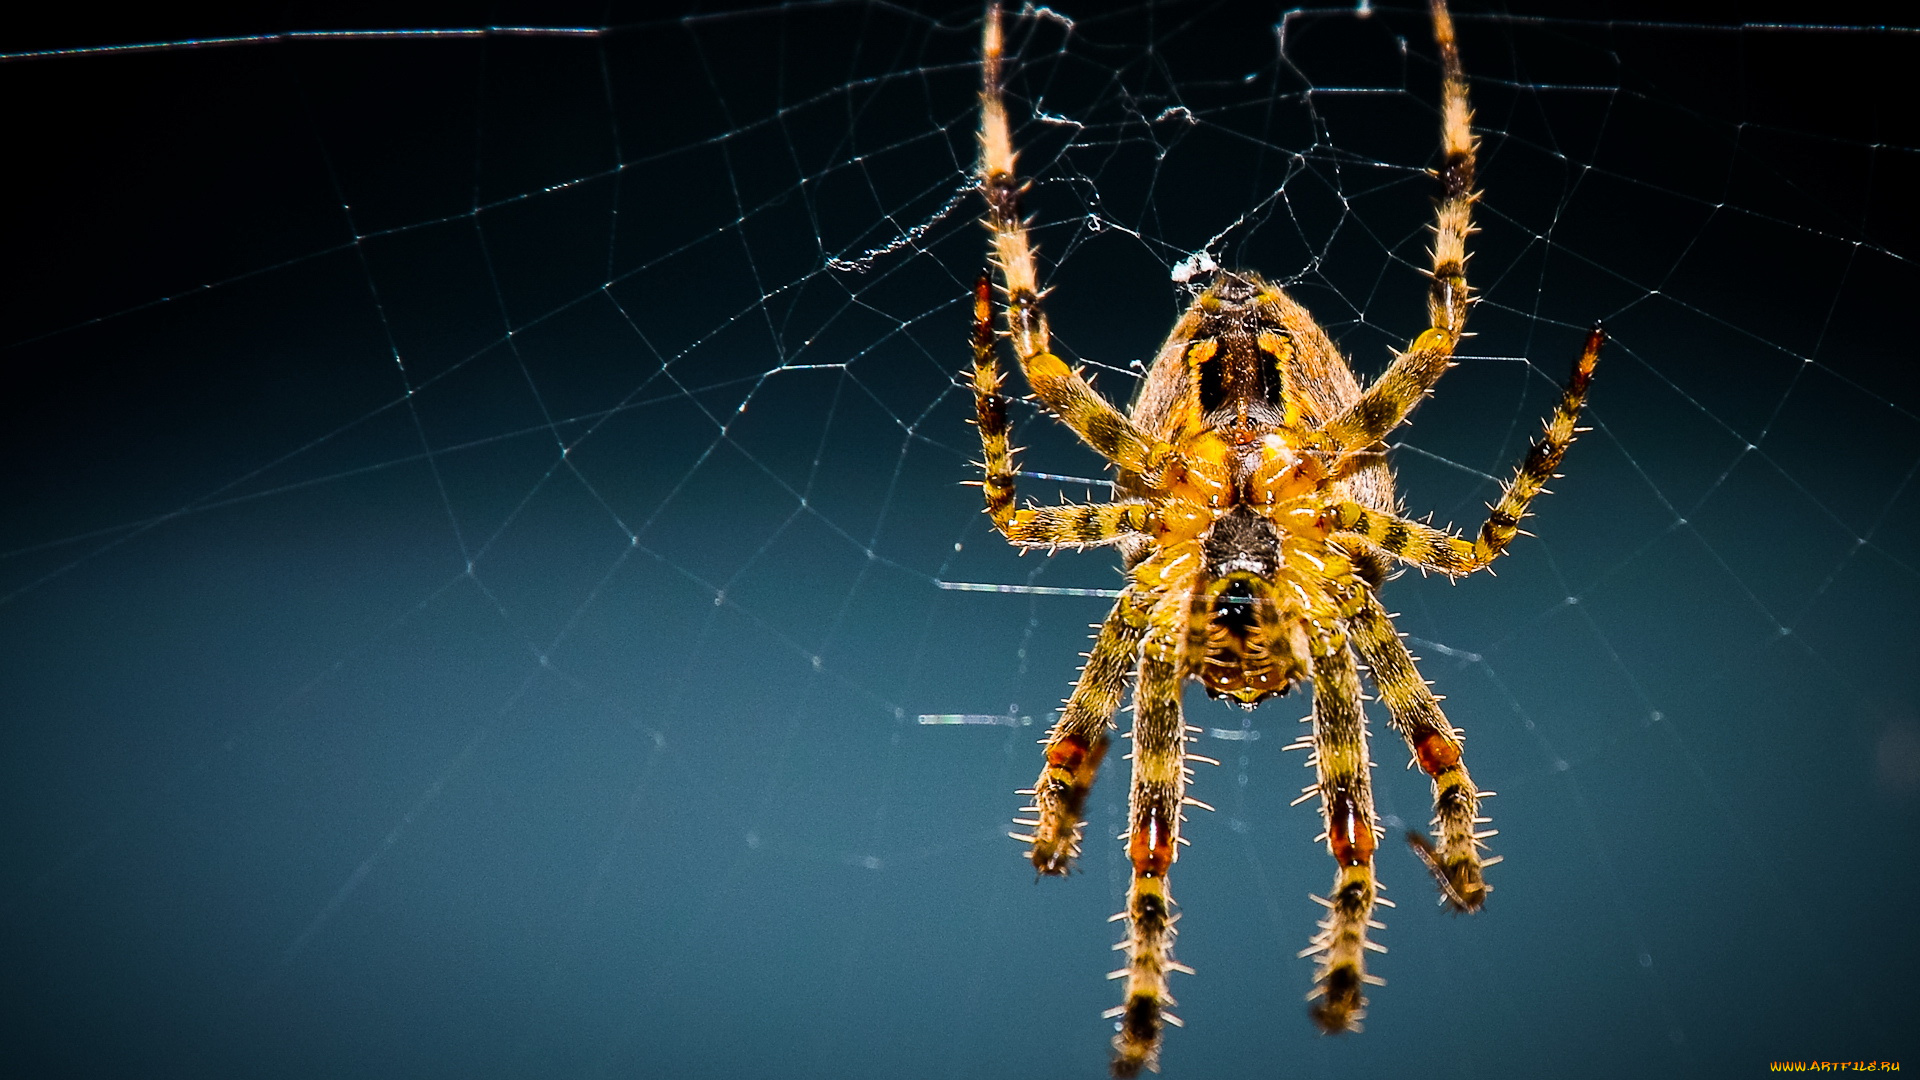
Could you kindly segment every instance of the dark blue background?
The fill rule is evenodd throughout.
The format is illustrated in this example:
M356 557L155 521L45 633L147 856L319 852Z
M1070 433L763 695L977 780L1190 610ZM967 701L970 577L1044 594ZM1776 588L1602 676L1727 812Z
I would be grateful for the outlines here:
M641 10L292 9L111 24L78 10L6 43L9 50L307 28L535 23L605 27L595 38L291 43L0 63L7 132L4 461L0 476L0 1039L30 1076L1102 1076L1121 862L1122 762L1097 789L1083 875L1036 885L1005 829L1101 599L942 590L941 581L1110 589L1111 554L1018 558L990 535L969 489L964 296L984 251L969 197L977 10L827 3L655 22ZM1407 505L1470 528L1532 434L1592 318L1613 330L1585 437L1498 578L1395 581L1385 593L1468 743L1506 858L1483 916L1450 920L1397 842L1383 850L1385 978L1362 1036L1318 1038L1304 1016L1305 945L1331 873L1289 742L1302 700L1244 715L1189 697L1210 755L1175 888L1187 915L1167 1076L1751 1076L1775 1059L1917 1060L1912 1021L1920 748L1916 450L1913 35L1727 27L1733 11L1596 10L1564 23L1465 8L1460 26L1483 142L1473 352L1400 438ZM1060 339L1120 398L1179 310L1168 268L1218 235L1217 257L1288 280L1369 375L1421 326L1436 75L1419 11L1294 15L1279 60L1272 7L1215 3L1015 21L1012 92ZM1014 416L1029 470L1097 477L1098 462L1024 405ZM1419 827L1426 785L1390 739L1376 744L1382 814ZM1089 497L1086 486L1026 480L1035 498ZM1005 715L1006 725L924 725L938 714ZM1797 14L1849 24L1885 18L1851 7Z

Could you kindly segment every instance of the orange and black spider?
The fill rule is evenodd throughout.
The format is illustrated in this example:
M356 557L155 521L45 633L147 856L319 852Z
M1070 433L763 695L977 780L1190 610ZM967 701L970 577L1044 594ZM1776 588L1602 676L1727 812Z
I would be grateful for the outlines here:
M1159 351L1129 412L1121 414L1051 350L1002 92L1002 22L997 3L985 15L979 177L1004 305L1005 335L1038 402L1119 470L1113 503L1016 508L1013 452L995 352L993 281L983 274L975 289L972 382L982 443L986 513L1012 544L1034 547L1117 545L1124 555L1128 582L1100 630L1076 686L1050 736L1021 839L1040 874L1066 874L1079 850L1083 814L1128 677L1134 679L1126 955L1124 1002L1116 1009L1115 1076L1155 1067L1168 1004L1175 918L1168 880L1180 841L1189 772L1180 694L1188 678L1246 707L1310 682L1314 784L1337 877L1308 954L1319 957L1311 1016L1327 1033L1355 1029L1364 1014L1365 954L1378 892L1373 865L1380 832L1372 799L1359 667L1364 664L1396 730L1434 786L1434 839L1410 837L1454 910L1478 911L1486 896L1482 796L1462 763L1461 740L1416 668L1376 593L1396 562L1457 576L1487 567L1505 548L1570 445L1604 337L1595 327L1545 428L1472 541L1403 517L1383 443L1452 363L1472 301L1464 269L1474 201L1475 153L1467 89L1445 0L1431 2L1442 73L1442 160L1425 328L1364 391L1324 329L1286 292L1251 272L1213 270Z

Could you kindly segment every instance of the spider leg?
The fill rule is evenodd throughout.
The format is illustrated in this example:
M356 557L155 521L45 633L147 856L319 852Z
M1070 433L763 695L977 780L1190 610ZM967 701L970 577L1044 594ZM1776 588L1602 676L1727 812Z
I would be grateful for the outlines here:
M1038 874L1066 875L1079 852L1082 812L1109 744L1109 730L1146 624L1147 609L1131 589L1118 599L1101 627L1074 689L1045 743L1045 765L1031 793L1033 802L1022 811L1037 815L1031 820L1016 819L1017 823L1031 827L1031 834L1010 834L1031 845L1031 858Z
M991 278L984 272L978 276L974 291L973 364L972 379L976 408L976 423L982 443L983 493L987 512L996 527L1005 535L1015 511L1016 475L1005 396L1000 392L1002 380L994 355L994 337L992 325Z
M1399 426L1452 363L1472 299L1466 277L1466 240L1475 230L1471 219L1477 141L1470 132L1471 117L1467 86L1445 0L1431 0L1433 29L1442 64L1442 165L1438 174L1443 194L1437 206L1428 302L1430 324L1359 398L1320 430L1333 448L1348 451L1366 448Z
M1087 546L1110 544L1146 531L1152 516L1151 506L1140 502L1101 504L1071 504L1022 508L1014 513L1005 531L1011 543L1022 546L1051 547L1064 545Z
M1348 499L1329 508L1329 521L1336 533L1355 536L1407 563L1456 576L1482 569L1498 557L1517 534L1531 500L1544 491L1580 430L1577 425L1605 336L1597 325L1589 334L1557 406L1502 493L1473 543L1428 525L1378 511Z
M994 359L989 277L983 273L975 284L972 382L975 396L976 420L982 443L983 493L987 511L996 528L1017 546L1082 546L1106 544L1146 531L1153 508L1141 501L1016 508L1016 474L1005 397L1000 393L1001 377Z
M1558 475L1555 471L1580 430L1576 426L1605 337L1602 328L1596 324L1590 331L1553 414L1546 420L1544 433L1532 445L1481 529L1474 546L1477 565L1485 565L1498 556L1516 535L1530 501L1545 490L1544 485Z
M1377 895L1373 858L1377 845L1375 814L1369 781L1370 762L1358 674L1353 655L1343 640L1314 641L1313 742L1317 784L1308 791L1320 795L1326 842L1338 868L1330 900L1317 900L1329 909L1304 955L1319 955L1311 1018L1327 1034L1357 1029L1366 1005L1362 987L1382 981L1365 973L1365 951L1386 951L1366 938L1368 928L1380 928L1371 918Z
M1444 193L1437 209L1430 290L1428 304L1431 327L1422 338L1437 332L1449 339L1449 346L1462 335L1470 298L1465 272L1467 238L1472 233L1471 208L1478 195L1473 190L1477 141L1470 132L1472 113L1469 105L1468 88L1445 0L1431 0L1433 30L1442 65L1442 125L1443 163L1440 175Z
M1143 1068L1156 1070L1163 1023L1180 1024L1165 1008L1175 1003L1166 985L1169 971L1191 971L1173 959L1172 948L1176 930L1168 878L1177 850L1187 774L1185 746L1187 735L1180 704L1185 668L1185 646L1193 597L1191 572L1183 583L1171 586L1154 606L1149 620L1154 630L1142 648L1135 694L1128 854L1133 870L1125 913L1127 965L1110 977L1127 979L1122 1005L1106 1014L1119 1021L1111 1067L1114 1077L1135 1077Z
M1023 188L1015 174L1016 162L1002 93L1001 70L1003 37L999 4L988 6L983 41L983 79L978 183L989 207L985 222L993 237L994 260L1006 294L1006 325L1022 370L1038 399L1093 449L1123 469L1141 475L1150 486L1159 484L1174 456L1170 446L1144 432L1091 387L1083 375L1050 352L1050 331L1041 303L1034 252L1018 203ZM997 395L998 375L993 369L990 336L983 350L979 328L983 289L976 285L975 386L977 397L988 383ZM1007 505L1011 507L1011 486L1007 487Z
M1402 735L1420 767L1433 782L1437 847L1415 832L1408 837L1438 881L1446 903L1458 912L1480 910L1488 890L1481 871L1498 859L1482 859L1480 850L1494 831L1476 832L1476 827L1488 820L1478 816L1480 794L1462 762L1460 733L1451 726L1377 598L1368 592L1363 608L1348 620L1354 646L1371 671L1374 682L1390 713L1392 726Z

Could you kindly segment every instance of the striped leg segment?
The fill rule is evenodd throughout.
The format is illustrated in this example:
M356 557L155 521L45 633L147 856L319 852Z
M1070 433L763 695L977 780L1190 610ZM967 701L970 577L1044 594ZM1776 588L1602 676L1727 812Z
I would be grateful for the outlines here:
M1146 610L1131 590L1120 597L1102 625L1072 695L1045 742L1046 763L1031 794L1033 802L1022 811L1036 816L1015 821L1032 829L1031 834L1011 834L1031 846L1031 859L1038 874L1065 875L1079 853L1084 807L1109 744L1109 731L1145 628Z
M1169 445L1146 434L1094 390L1080 371L1073 369L1050 351L1050 331L1040 300L1034 250L1018 205L1023 186L1018 180L1001 83L1003 37L998 3L989 5L983 43L982 123L977 178L988 207L985 223L993 236L994 260L1005 288L1007 329L1020 364L1037 398L1097 453L1154 485L1162 482L1175 458ZM983 394L982 351L979 314L985 293L976 285L975 395ZM990 379L997 394L997 374ZM985 347L990 361L990 337Z
M1472 113L1451 19L1443 0L1431 0L1432 22L1442 66L1441 136L1443 160L1438 175L1443 190L1436 211L1428 303L1430 325L1354 403L1321 430L1334 448L1361 451L1399 426L1451 364L1472 300L1466 276L1466 240L1475 230L1472 224L1477 141L1470 131Z
M1452 358L1457 339L1433 328L1416 340L1407 352L1398 354L1387 370L1345 410L1324 425L1318 433L1326 449L1351 453L1364 451L1378 443L1399 426L1453 362Z
M997 529L1005 535L1013 518L1016 493L1015 469L1006 399L1001 392L1002 377L995 359L990 276L984 272L976 279L973 298L972 379L976 409L976 423L982 443L983 493L987 512Z
M1328 908L1319 931L1302 955L1319 957L1310 1016L1328 1034L1358 1029L1366 1003L1362 987L1383 981L1365 973L1365 951L1385 951L1367 938L1367 929L1381 926L1371 918L1377 895L1373 859L1377 845L1374 808L1369 783L1369 761L1359 679L1353 657L1344 641L1316 641L1314 655L1313 743L1318 792L1326 830L1324 836L1337 867L1333 890L1328 900L1315 899Z
M1545 492L1545 484L1558 476L1557 470L1567 450L1582 429L1576 427L1604 341L1604 332L1597 325L1588 335L1557 406L1498 500L1472 543L1431 526L1374 510L1352 501L1339 502L1329 510L1329 523L1336 533L1358 537L1393 556L1423 568L1458 576L1484 568L1500 556L1515 536L1533 498Z
M1442 140L1443 160L1439 176L1443 194L1436 211L1435 238L1428 305L1431 328L1422 338L1438 333L1456 341L1463 333L1470 297L1465 272L1467 237L1474 232L1470 213L1477 194L1474 189L1477 141L1469 131L1472 117L1466 82L1455 39L1452 21L1444 0L1430 0L1433 30L1442 65Z
M1176 922L1168 880L1179 840L1186 777L1185 746L1187 735L1180 706L1184 641L1155 639L1143 649L1135 696L1128 856L1132 864L1132 879L1127 901L1126 966L1112 975L1126 980L1123 1004L1107 1014L1118 1021L1111 1070L1115 1077L1133 1077L1144 1068L1156 1071L1163 1024L1180 1022L1166 1010L1173 1002L1166 980L1171 971L1191 971L1174 960L1172 951ZM1155 610L1153 625L1185 628L1184 611ZM1190 589L1178 589L1159 604L1190 605Z
M989 2L983 34L980 151L976 169L978 180L989 207L985 223L993 235L994 261L1001 272L1010 303L1019 305L1018 311L1009 310L1009 330L1013 333L1016 352L1024 357L1048 352L1049 340L1044 314L1039 308L1035 257L1018 205L1021 186L1015 177L1015 159L1002 89L1003 35L999 3Z
M1035 547L1086 546L1109 544L1148 531L1152 517L1152 509L1144 503L1076 504L1023 508L1015 512L1005 531L1010 542L1016 545Z
M1460 733L1451 726L1379 601L1368 592L1363 609L1349 620L1355 649L1367 665L1396 730L1402 735L1421 769L1433 780L1435 844L1415 832L1408 838L1436 878L1447 904L1457 911L1479 911L1490 888L1483 881L1483 869L1500 860L1481 858L1483 840L1495 833L1474 831L1487 820L1478 816L1480 794L1463 764Z
M1010 442L1010 423L994 351L990 278L983 272L975 285L972 384L982 448L982 490L987 512L997 529L1016 545L1041 547L1105 545L1147 529L1152 508L1141 502L1070 505L1016 509L1016 467Z
M1477 563L1482 566L1496 558L1516 535L1531 499L1545 490L1545 483L1555 478L1565 452L1580 431L1576 426L1605 337L1603 329L1596 324L1588 335L1554 412L1545 423L1545 431L1532 445L1482 527L1474 546Z
M1465 574L1484 565L1476 560L1475 545L1444 530L1346 500L1329 507L1324 519L1338 540L1358 539L1401 560L1422 568L1452 575Z

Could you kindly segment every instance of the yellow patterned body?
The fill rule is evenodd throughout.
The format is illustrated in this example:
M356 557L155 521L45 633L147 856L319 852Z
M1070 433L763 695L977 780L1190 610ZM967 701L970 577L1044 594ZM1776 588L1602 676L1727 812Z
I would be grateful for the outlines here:
M1452 363L1471 301L1464 268L1472 215L1475 154L1464 77L1444 0L1431 0L1442 73L1442 159L1426 326L1366 388L1308 311L1257 273L1219 271L1198 291L1157 355L1131 408L1123 415L1053 352L1020 194L1002 84L1002 20L997 4L989 7L984 31L980 182L1003 303L1005 336L1038 403L1118 470L1113 503L1018 508L1014 454L998 362L993 279L984 273L975 286L972 371L987 514L1013 544L1037 547L1116 545L1124 553L1129 582L1108 616L1053 730L1020 838L1040 874L1067 874L1080 848L1084 807L1108 748L1113 720L1132 682L1131 783L1127 855L1134 871L1127 901L1123 1003L1115 1009L1114 1075L1155 1068L1168 1012L1176 919L1168 880L1181 843L1190 768L1180 694L1186 680L1248 708L1302 684L1312 688L1308 798L1318 798L1336 876L1319 932L1303 955L1317 956L1311 1016L1325 1032L1355 1031L1364 1012L1365 960L1378 890L1373 864L1379 846L1360 673L1363 664L1413 760L1433 782L1433 837L1409 836L1452 908L1477 911L1486 898L1480 797L1463 763L1461 740L1415 667L1376 593L1395 564L1460 575L1485 567L1501 554L1572 441L1603 336L1590 333L1557 408L1473 541L1402 517L1383 443Z

